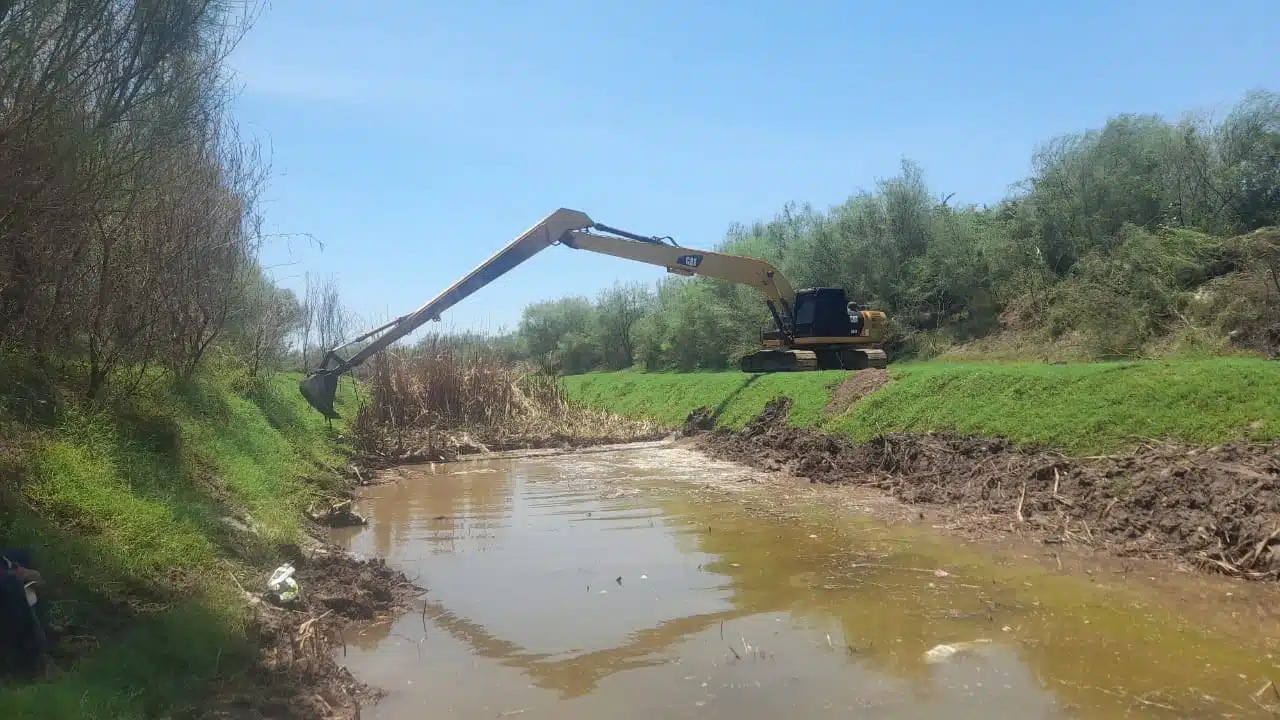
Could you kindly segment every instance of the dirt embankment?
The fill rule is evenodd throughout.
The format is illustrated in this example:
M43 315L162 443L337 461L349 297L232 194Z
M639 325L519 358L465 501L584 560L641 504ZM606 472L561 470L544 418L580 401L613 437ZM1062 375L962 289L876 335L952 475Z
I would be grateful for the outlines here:
M951 515L958 526L980 533L1024 533L1043 542L1088 546L1124 556L1169 560L1199 569L1255 580L1280 581L1280 443L1242 443L1200 448L1165 444L1146 445L1128 454L1092 457L1072 457L1040 450L1022 449L1005 440L947 435L886 435L861 444L785 424L791 402L783 397L770 403L756 419L739 432L702 433L698 444L709 455L806 477L815 482L877 487L906 503L932 505Z
M834 391L826 409L830 414L841 414L867 396L888 384L890 380L890 373L884 369L869 368L859 371L841 383Z
M245 591L252 613L251 632L260 652L251 672L224 685L222 696L203 717L242 720L276 719L283 720L353 720L360 717L360 703L375 700L380 692L357 681L334 657L346 628L405 610L420 591L403 574L388 567L381 559L362 561L350 557L339 548L316 541L303 548L287 545L282 554L284 560L293 563L302 592L298 601L279 607L261 593Z

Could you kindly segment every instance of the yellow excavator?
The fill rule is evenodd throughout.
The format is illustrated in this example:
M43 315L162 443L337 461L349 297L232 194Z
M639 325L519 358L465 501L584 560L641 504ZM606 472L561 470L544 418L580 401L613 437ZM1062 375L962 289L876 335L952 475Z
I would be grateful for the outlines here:
M797 291L772 264L755 258L679 247L671 238L646 237L595 222L583 212L563 208L552 213L442 293L414 311L368 331L348 343L326 352L319 367L300 380L299 389L310 405L330 419L338 417L333 407L339 377L430 320L439 321L441 313L545 248L560 245L664 267L670 273L687 276L703 276L751 286L761 291L774 320L775 328L760 332L761 349L740 358L740 369L750 373L828 369L856 369L885 366L888 358L881 347L887 331L887 318L883 312L861 309L849 300L841 288L814 288ZM340 351L369 341L349 358L341 357Z

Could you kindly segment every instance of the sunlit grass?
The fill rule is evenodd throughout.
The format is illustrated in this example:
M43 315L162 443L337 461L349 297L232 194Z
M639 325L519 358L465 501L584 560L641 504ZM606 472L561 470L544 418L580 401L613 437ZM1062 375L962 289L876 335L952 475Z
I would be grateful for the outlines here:
M11 493L0 520L5 543L35 548L47 576L55 623L89 635L92 640L64 660L57 680L5 686L0 692L0 718L121 718L173 716L194 712L222 680L244 670L252 649L245 634L247 615L231 574L245 559L269 560L275 543L298 539L302 507L337 484L330 468L344 465L340 420L331 426L305 403L296 389L297 374L255 380L230 372L209 372L187 384L159 383L132 398L91 408L80 403L73 392L60 393L55 383L25 382L20 398L0 397L0 423L9 434L3 466ZM249 545L224 520L247 515L261 532ZM354 416L354 390L345 380L339 398L339 410ZM28 407L55 407L35 423Z
M1280 435L1280 363L1254 359L1209 359L1061 365L1033 364L924 363L896 368L891 384L858 404L852 411L829 423L830 428L864 440L879 432L953 430L966 434L1008 437L1022 443L1036 444L1084 454L1111 451L1152 439L1211 444L1247 438L1272 439Z
M792 424L819 427L861 440L886 432L929 432L951 430L966 434L1007 437L1019 443L1040 445L1083 454L1106 452L1138 444L1148 438L1209 444L1247 438L1272 439L1280 435L1280 363L1243 357L1139 362L1055 365L1039 363L910 363L891 368L892 382L838 416L824 411L832 389L847 373L837 371L753 376L734 371L713 373L594 373L565 379L572 398L627 416L649 416L675 427L696 407L718 408L721 425L739 427L778 394L793 397Z
M819 424L823 418L823 409L830 400L832 389L853 373L846 371L825 371L753 375L736 371L685 373L649 373L626 371L614 373L595 373L567 377L565 381L571 399L629 417L650 417L668 427L679 426L693 410L706 406L714 412L719 424L738 429L760 412L771 399L780 396L790 397L793 402L791 417L793 424L808 426Z

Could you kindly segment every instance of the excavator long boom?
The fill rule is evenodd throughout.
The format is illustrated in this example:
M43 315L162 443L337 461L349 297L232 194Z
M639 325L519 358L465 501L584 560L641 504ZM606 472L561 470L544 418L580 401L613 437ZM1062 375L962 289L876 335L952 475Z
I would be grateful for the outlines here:
M300 381L299 388L310 405L331 419L339 416L333 408L338 378L430 320L439 320L441 313L547 247L556 244L664 267L671 273L689 276L698 275L754 286L764 294L780 333L790 333L795 293L789 281L769 263L755 258L684 248L662 239L638 235L597 223L580 211L561 208L542 220L440 294L414 311L368 331L349 342L326 352L319 367ZM366 341L371 341L348 358L341 357L340 351Z

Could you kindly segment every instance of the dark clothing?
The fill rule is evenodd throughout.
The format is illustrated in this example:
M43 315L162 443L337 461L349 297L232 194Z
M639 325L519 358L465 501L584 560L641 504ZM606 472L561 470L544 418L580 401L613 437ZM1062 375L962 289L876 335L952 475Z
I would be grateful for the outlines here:
M38 673L43 666L46 650L47 602L40 598L33 606L28 603L24 582L14 571L15 565L38 571L34 558L30 550L19 548L0 548L0 599L0 669L22 673ZM37 586L37 597L41 592Z

